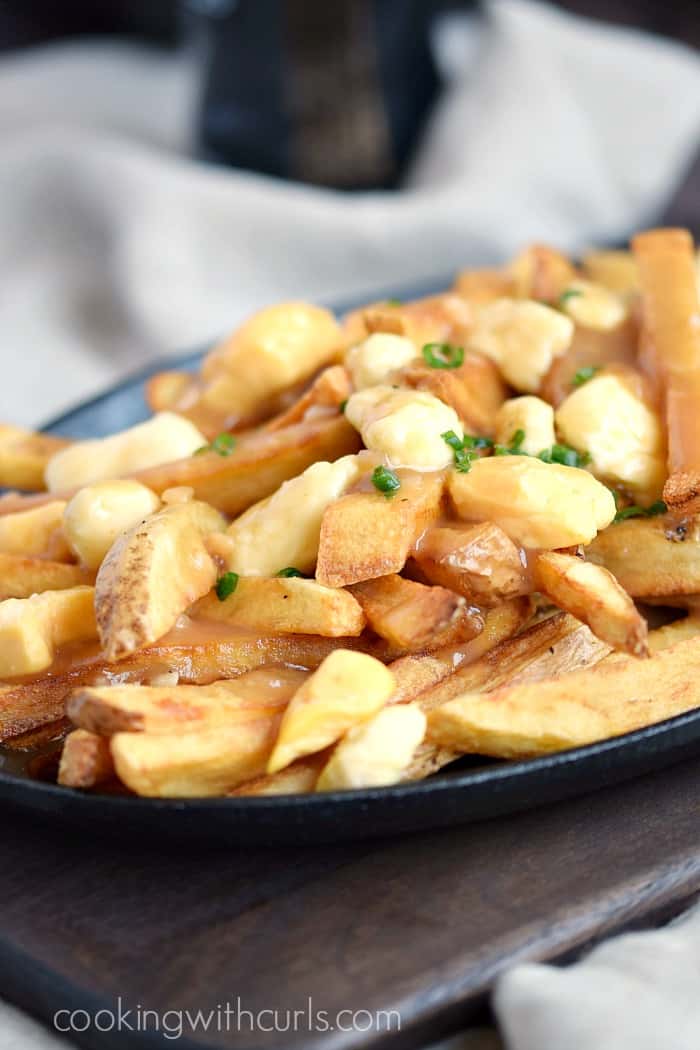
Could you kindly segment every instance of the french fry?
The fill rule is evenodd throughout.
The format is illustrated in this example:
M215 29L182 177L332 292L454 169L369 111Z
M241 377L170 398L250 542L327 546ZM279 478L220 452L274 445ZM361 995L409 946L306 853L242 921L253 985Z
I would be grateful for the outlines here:
M243 783L228 794L232 796L277 796L291 794L307 794L314 791L320 773L327 758L327 751L298 760L275 774L266 774Z
M84 789L95 787L112 779L116 775L110 751L109 741L93 732L82 729L77 729L67 735L64 742L60 760L58 775L58 783L63 786Z
M136 794L148 797L205 797L226 794L240 784L262 774L275 739L279 722L279 717L268 717L231 726L185 733L119 733L110 738L110 748L118 778Z
M395 688L395 681L391 672L379 661L363 653L337 649L330 655L299 689L290 702L283 716L278 737L267 765L267 773L276 773L300 757L319 751L338 740L348 729L373 715L386 704Z
M352 387L347 369L341 365L333 365L323 370L316 378L308 389L288 408L265 423L263 427L264 431L275 431L302 422L312 410L316 413L327 411L338 410L343 402L347 400L352 392Z
M0 487L15 488L32 492L45 490L44 470L49 459L57 452L71 443L69 439L34 432L8 425L0 425Z
M145 397L148 405L154 413L165 411L173 411L175 407L181 400L191 386L193 379L191 372L175 371L164 371L153 375L145 384Z
M513 296L514 284L512 276L506 270L494 269L468 269L460 272L456 277L453 289L456 293L478 306L486 304L500 298Z
M556 408L575 388L575 376L583 368L610 369L615 372L622 367L627 377L631 377L631 368L637 364L639 336L639 325L636 317L631 313L616 327L609 329L586 328L576 325L571 345L566 353L554 359L540 386L539 395Z
M636 261L631 252L620 250L589 251L582 259L582 267L585 274L588 278L612 291L622 295L630 295L638 291L639 285L639 275Z
M412 340L419 352L425 344L433 342L464 344L473 320L473 310L461 296L449 293L403 303L377 303L352 312L344 320L343 328L348 345L358 342L375 332L385 332L403 335Z
M93 639L97 633L94 609L94 589L86 585L69 589L45 592L21 599L8 599L0 603L0 678L10 678L38 673L50 667L59 648L69 643Z
M384 708L366 721L352 728L336 746L321 773L316 786L316 791L330 791L388 785L396 783L401 779L425 733L427 717L416 704L402 704Z
M700 616L691 612L691 614L649 632L649 650L652 655L681 641L696 637L700 632Z
M629 519L615 524L602 531L586 549L586 558L608 569L628 594L635 598L665 598L671 607L677 598L700 593L700 536L693 520L686 523L674 520L673 516L664 515L653 518Z
M104 736L125 732L171 733L196 731L234 725L280 711L288 704L291 694L281 690L258 697L236 695L236 679L214 682L208 685L143 686L139 685L88 686L77 689L70 695L66 707L66 714L76 726Z
M466 692L430 713L428 735L435 744L460 751L510 758L524 758L581 746L620 735L686 712L700 705L700 645L697 638L690 638L661 651L644 662L627 655L560 678L511 685L485 693Z
M100 639L107 659L115 661L163 636L174 624L180 614L214 585L217 574L216 566L205 548L204 537L208 532L223 531L227 522L208 504L192 501L168 506L120 535L104 559L97 575L95 590L95 608Z
M504 600L527 592L530 588L530 580L519 549L500 527L489 521L482 524L429 528L421 537L413 553L413 558L424 576L431 582L450 589L477 604L493 606Z
M609 571L599 565L565 554L554 552L542 552L535 557L533 565L536 587L561 608L588 625L596 636L616 649L638 656L648 656L648 624L637 610L632 600Z
M353 492L330 504L326 510L322 521L316 577L324 586L339 587L400 572L419 536L438 517L442 505L444 482L441 473L419 474L409 471L398 471L402 488L390 499L375 491Z
M469 434L488 435L493 433L496 413L508 395L508 390L496 365L487 357L475 351L465 351L463 363L459 367L447 370L435 369L422 362L416 362L401 369L398 374L401 381L410 387L431 393L456 411Z
M465 599L442 587L425 586L393 574L352 585L351 592L363 610L371 629L394 645L407 649L438 648L441 636L461 621L465 640L476 635L483 627L483 619L476 609L467 608Z
M669 451L669 478L664 489L664 499L669 506L682 507L700 496L700 328L696 320L700 314L700 299L692 239L686 230L658 229L637 235L632 242L633 253L639 269L645 340L644 349L663 384Z
M508 272L513 282L515 297L534 299L549 303L557 303L561 295L572 281L578 276L576 268L568 258L556 249L542 244L533 244L521 252L508 266Z
M28 557L46 557L56 561L70 560L71 554L62 531L63 514L66 506L65 501L52 501L44 505L27 511L0 517L0 552Z
M95 580L95 573L73 564L67 564L36 557L25 557L18 554L9 554L0 552L0 600L11 598L26 598L33 594L49 591L62 590L82 585L92 585Z
M232 594L222 601L213 593L201 599L190 612L198 619L221 621L250 630L256 630L268 634L280 633L313 634L328 637L359 636L367 623L359 601L345 590L323 586L314 580L292 577L286 578L240 577Z

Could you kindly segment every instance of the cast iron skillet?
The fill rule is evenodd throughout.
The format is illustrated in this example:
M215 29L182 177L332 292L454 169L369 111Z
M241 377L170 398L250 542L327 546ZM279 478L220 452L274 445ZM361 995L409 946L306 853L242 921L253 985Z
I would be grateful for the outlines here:
M532 760L510 763L466 759L424 781L384 788L314 795L190 800L158 800L82 793L8 771L11 760L0 751L0 804L111 837L140 835L150 841L191 842L213 845L301 844L370 838L454 825L520 811L592 791L663 767L700 753L700 709L609 741ZM81 438L103 435L138 423L149 413L143 398L143 380L164 366L161 362L53 421L44 429ZM195 368L202 354L192 354L176 363L178 367ZM390 297L407 298L418 292L402 290Z

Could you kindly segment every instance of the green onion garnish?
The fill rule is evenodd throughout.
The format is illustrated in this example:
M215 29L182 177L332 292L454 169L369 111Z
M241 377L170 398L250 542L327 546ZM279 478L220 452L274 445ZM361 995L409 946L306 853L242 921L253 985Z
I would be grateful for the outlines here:
M236 589L238 582L240 576L236 573L231 571L224 574L217 580L216 587L216 593L219 601L225 601Z
M348 399L344 399L339 405L339 410L341 414L344 414L348 401Z
M575 387L579 387L583 385L594 377L596 373L600 370L600 366L587 366L578 370L573 377L572 384Z
M646 508L636 505L632 505L618 510L614 519L615 523L631 518L658 516L667 512L667 506L663 500L658 500Z
M422 355L426 363L432 368L447 369L453 369L461 366L464 360L464 352L463 348L453 346L447 343L435 343L424 344L422 351Z
M277 577L286 578L298 577L303 578L303 573L294 567L286 567L277 572L276 575Z
M583 294L582 290L574 288L568 288L560 296L559 301L559 305L563 307L572 298L578 297Z
M372 474L371 480L376 489L384 494L385 496L390 497L400 488L401 484L400 480L394 471L380 465L376 467Z
M513 455L528 455L522 448L523 443L525 439L525 431L519 428L513 435L509 445L497 444L493 446L494 451L494 455L500 456Z
M442 433L441 436L446 443L450 447L455 451L461 450L464 446L464 440L459 438L459 437L453 430L449 430Z
M222 432L209 444L199 448L192 454L197 455L211 451L223 456L227 456L231 454L235 448L236 440L232 433Z
M553 463L570 467L576 467L581 468L591 462L591 455L587 452L580 452L568 446L561 444L554 444L551 448L546 449L539 453L538 458L546 463Z

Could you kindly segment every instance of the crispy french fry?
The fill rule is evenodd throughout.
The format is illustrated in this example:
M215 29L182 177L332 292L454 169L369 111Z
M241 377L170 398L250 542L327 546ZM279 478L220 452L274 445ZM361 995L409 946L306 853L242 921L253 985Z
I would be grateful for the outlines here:
M8 678L32 674L43 671L50 667L58 649L66 644L95 638L97 633L94 609L94 589L85 585L69 589L45 592L21 599L8 599L0 603L0 677Z
M395 680L392 674L382 663L366 654L338 649L333 652L297 691L283 715L278 738L267 765L267 773L275 773L299 758L323 749L338 740L348 729L373 715L386 704L395 688Z
M154 375L145 383L145 397L149 406L154 413L162 411L173 411L191 385L193 377L191 373L179 371L164 371Z
M8 425L0 425L0 487L16 488L28 491L43 491L45 487L44 471L49 459L57 452L71 443L69 439L34 432Z
M529 757L588 744L629 732L691 710L700 705L700 645L697 638L690 638L661 651L645 661L626 656L556 679L511 685L485 693L467 692L429 714L429 738L438 745L460 751L512 758Z
M462 421L468 433L488 435L493 433L496 413L507 396L507 388L496 365L487 357L475 351L466 351L463 363L457 368L447 370L435 369L422 362L416 362L401 369L399 375L403 383L416 389L429 392L453 408Z
M519 549L500 527L489 521L481 524L430 528L422 535L413 553L413 558L424 576L431 582L450 589L479 605L496 606L505 599L526 593L531 589L531 583Z
M358 342L373 332L385 332L403 335L412 340L419 352L424 345L431 342L452 343L463 347L473 319L473 311L463 297L449 293L404 303L377 303L357 310L346 316L343 327L348 345Z
M35 557L24 557L18 554L9 554L0 552L0 600L11 598L26 598L33 594L49 591L62 590L82 585L92 585L95 580L95 573L76 565L53 561Z
M589 251L583 258L582 265L585 275L591 280L605 287L611 291L624 295L629 295L637 291L639 287L639 275L636 261L631 252L620 250Z
M639 338L639 325L636 317L631 313L615 328L603 329L576 327L570 348L566 353L554 359L540 386L540 396L551 403L556 408L575 389L574 380L580 369L590 367L615 371L622 368L627 376L631 374L629 370L637 364L637 354Z
M691 614L649 632L649 650L652 655L681 641L696 637L700 632L700 617L696 614Z
M527 298L555 304L571 282L578 276L576 268L568 258L556 249L542 244L533 244L521 252L509 265L508 272L513 282L515 295L521 298Z
M222 601L213 593L201 599L190 612L198 618L222 621L250 630L257 630L266 634L275 633L314 634L326 637L359 636L367 623L359 601L345 590L323 586L314 580L292 577L286 578L240 577L232 594Z
M82 729L77 729L67 735L64 742L59 765L58 782L62 786L85 789L94 787L113 778L115 773L108 740L92 732Z
M288 408L265 423L263 429L267 431L278 430L302 422L313 409L314 414L326 411L339 410L340 405L350 397L352 387L347 369L341 365L333 365L323 370L316 378L308 389Z
M465 599L442 587L425 586L393 574L352 585L351 592L360 605L372 630L399 648L419 649L440 646L440 636L461 621L464 631L464 640L474 636L483 628L483 619L476 609L467 608Z
M479 306L503 297L511 297L514 293L514 286L513 277L507 271L498 269L470 269L459 272L456 278L453 290L470 302Z
M664 499L671 506L683 506L700 495L700 328L696 320L700 314L700 299L692 238L686 230L658 229L637 235L631 243L638 267L641 290L645 341L644 348L663 384L669 451L669 477L664 490Z
M410 471L398 471L402 488L390 499L375 491L353 492L330 504L323 515L316 575L319 582L332 587L339 587L401 571L412 548L423 531L439 515L442 505L444 482L442 475L437 473L421 474Z
M61 530L66 503L62 501L52 501L44 505L19 513L0 517L0 552L28 557L47 557L55 561L70 560L70 551Z
M227 523L212 507L198 501L169 505L120 535L104 559L98 573L95 588L95 608L100 639L107 659L115 661L163 636L174 624L180 614L214 585L217 574L216 566L205 548L204 537L208 532L223 531Z
M117 774L122 782L137 794L148 797L204 797L225 794L240 784L263 773L277 732L279 717L272 716L231 726L220 726L214 729L172 734L120 733L110 738L110 748Z
M70 695L66 707L67 715L76 726L106 736L121 732L171 733L197 731L235 725L283 710L289 701L292 691L277 690L258 697L237 695L235 679L203 685L176 685L168 687L133 685L95 686L79 688Z
M609 571L598 565L567 554L552 552L542 552L535 557L533 567L537 588L562 609L572 614L588 625L596 636L616 649L640 656L648 656L647 623L637 610L632 600Z
M613 525L601 532L586 549L586 556L589 560L605 567L612 573L626 592L634 598L665 598L671 607L677 597L700 593L700 536L693 520L686 523L675 521L672 516L663 515L658 517L626 520Z
M230 792L230 796L277 796L291 794L307 794L314 791L322 768L328 756L326 750L324 752L301 759L274 774L266 774L245 782Z

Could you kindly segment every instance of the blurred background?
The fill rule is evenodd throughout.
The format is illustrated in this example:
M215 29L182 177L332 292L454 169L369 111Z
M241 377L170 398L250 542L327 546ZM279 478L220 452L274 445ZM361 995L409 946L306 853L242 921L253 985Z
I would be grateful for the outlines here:
M63 0L0 0L0 339L11 368L0 392L0 416L34 424L152 358L203 344L267 301L295 296L335 302L440 285L460 266L498 261L535 238L575 252L593 244L622 244L636 228L665 221L700 229L700 3L696 0L558 0L180 0Z

